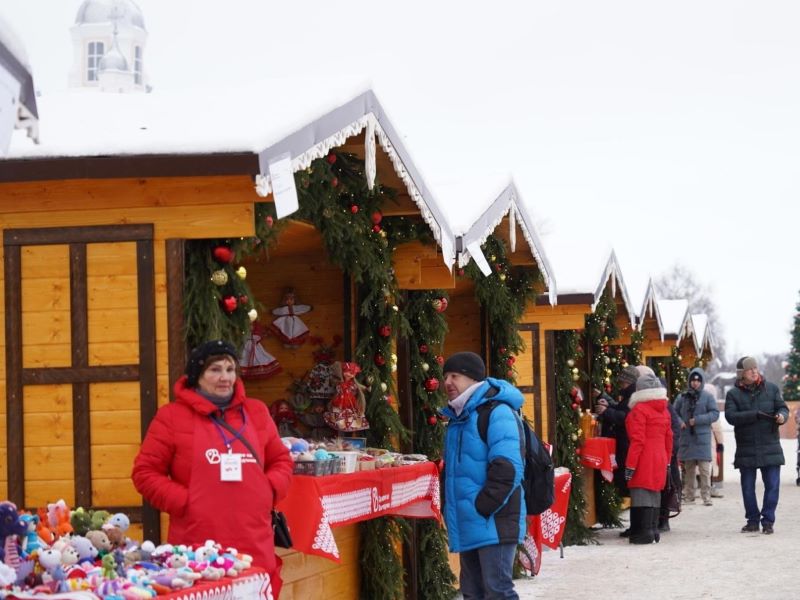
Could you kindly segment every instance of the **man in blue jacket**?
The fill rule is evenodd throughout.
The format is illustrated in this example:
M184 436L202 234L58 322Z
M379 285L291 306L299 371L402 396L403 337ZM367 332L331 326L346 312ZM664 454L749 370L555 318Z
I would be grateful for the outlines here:
M523 449L517 413L523 402L522 394L506 381L487 377L484 361L473 352L458 352L449 357L443 368L445 389L449 402L442 412L449 420L445 438L444 515L451 552L460 552L460 587L464 600L518 598L512 579L513 566L517 545L522 542L525 532L525 513L523 492L520 486L523 474ZM490 410L485 443L478 430L478 415L483 410ZM479 408L490 402L494 404Z
M759 372L756 360L751 357L742 357L737 364L737 380L735 386L726 394L725 413L726 420L734 427L736 446L734 465L740 472L741 487L747 522L741 532L758 532L760 523L764 534L772 534L779 495L780 481L780 469L785 461L779 437L779 427L788 417L788 409L777 386L765 380ZM761 509L759 509L755 491L756 474L760 468L765 490Z

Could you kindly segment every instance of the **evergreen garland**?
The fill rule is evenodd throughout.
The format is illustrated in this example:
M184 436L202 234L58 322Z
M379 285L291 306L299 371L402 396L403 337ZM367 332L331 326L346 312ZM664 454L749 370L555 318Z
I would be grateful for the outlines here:
M554 448L554 461L556 465L568 468L572 474L572 483L563 539L564 545L584 545L594 540L595 532L584 524L587 507L583 487L582 469L579 462L580 426L580 413L574 408L577 394L572 391L577 390L576 383L580 377L578 369L574 364L579 356L579 335L573 330L555 332L555 379L557 403L556 408L556 432Z
M795 401L800 400L800 300L796 306L791 337L791 347L784 365L785 371L783 378L783 394L784 400L791 401Z
M543 280L540 272L529 268L515 267L509 263L504 242L494 235L489 235L482 247L483 253L492 268L492 275L484 276L473 260L463 271L474 283L476 300L486 312L490 335L489 374L494 377L507 380L514 385L516 379L515 356L525 349L524 342L519 333L519 324L527 304L535 299L537 287L541 287Z
M687 389L688 383L688 369L682 365L682 356L680 355L678 347L672 347L671 352L670 363L669 367L670 379L668 382L668 392L669 398L673 398L678 394Z
M424 454L432 461L442 459L444 428L439 412L446 404L446 396L439 383L443 376L442 369L444 359L440 352L447 330L447 323L441 308L442 299L448 300L446 294L440 290L434 291L410 291L403 311L409 323L410 383L413 393L414 415L413 452ZM449 566L446 530L438 521L428 519L416 522L417 549L418 597L422 600L449 600L456 595L456 579Z
M616 303L607 288L603 293L593 313L586 316L585 336L592 363L589 365L591 387L611 394L613 389L612 380L614 372L612 368L610 344L618 335L616 323ZM620 516L622 509L622 501L616 486L599 477L595 480L597 520L605 527L622 527Z

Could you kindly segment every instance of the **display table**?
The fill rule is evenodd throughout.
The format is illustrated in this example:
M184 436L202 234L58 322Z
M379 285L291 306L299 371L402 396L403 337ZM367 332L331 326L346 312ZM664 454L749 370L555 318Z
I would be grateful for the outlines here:
M528 531L523 544L525 552L520 554L521 562L526 569L534 574L538 574L540 568L542 544L554 549L559 547L564 532L572 482L572 475L569 470L563 467L555 469L554 496L554 501L550 508L538 515L528 517Z
M616 442L615 438L601 437L586 438L581 448L580 459L581 464L589 468L599 470L603 478L610 483L613 479L613 470L617 468L615 453L616 447Z
M277 509L285 513L293 540L293 549L306 554L315 554L337 562L341 559L331 527L349 524L382 516L394 516L441 519L439 471L433 462L424 462L419 464L319 477L296 475L292 478L288 495L277 504Z

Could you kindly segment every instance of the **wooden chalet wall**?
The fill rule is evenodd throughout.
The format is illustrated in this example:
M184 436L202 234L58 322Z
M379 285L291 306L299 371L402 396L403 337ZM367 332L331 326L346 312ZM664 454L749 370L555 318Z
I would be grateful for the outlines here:
M1 425L0 495L25 506L40 506L61 498L70 504L115 508L137 514L142 501L130 482L130 468L142 435L142 423L169 398L166 243L167 239L253 235L253 189L250 177L209 177L188 179L172 178L56 181L0 184L0 224L4 237L5 334L0 349L3 355L0 383L7 401L0 408ZM9 340L16 352L7 352Z

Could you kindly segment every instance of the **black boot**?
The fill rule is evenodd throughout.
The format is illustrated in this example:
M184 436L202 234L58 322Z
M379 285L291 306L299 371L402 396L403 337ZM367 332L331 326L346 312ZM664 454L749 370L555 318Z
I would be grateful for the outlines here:
M655 543L660 543L660 532L659 525L661 510L660 508L651 508L651 531L653 535Z
M649 507L633 507L630 509L631 515L631 532L629 538L629 542L633 544L648 544L653 543L654 539L652 528L652 513L653 509Z

